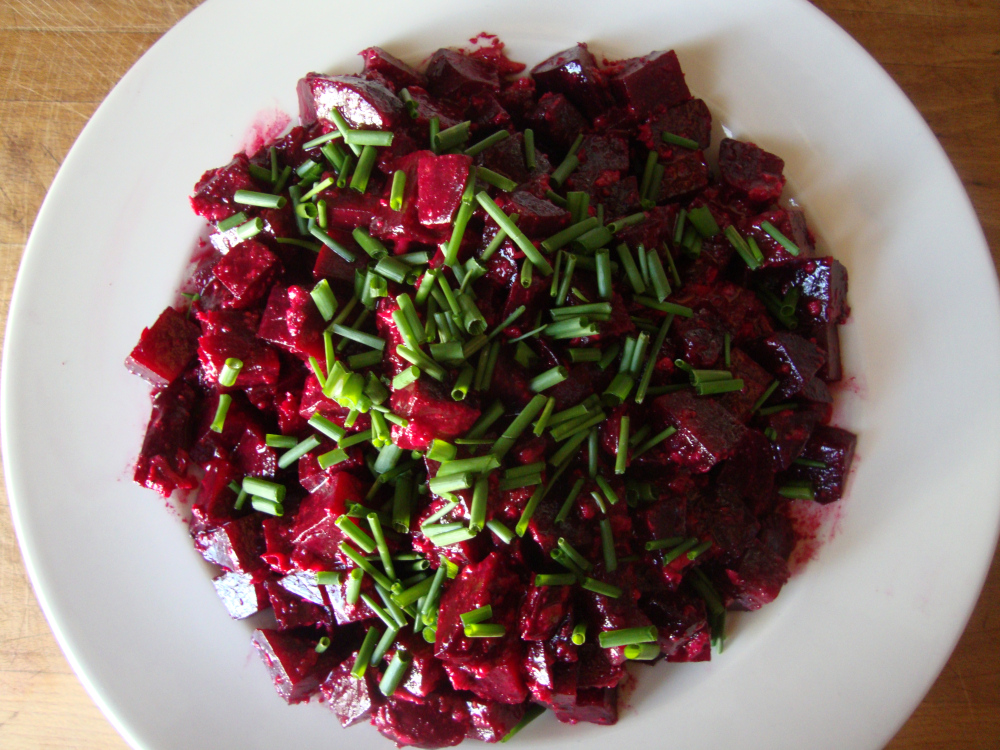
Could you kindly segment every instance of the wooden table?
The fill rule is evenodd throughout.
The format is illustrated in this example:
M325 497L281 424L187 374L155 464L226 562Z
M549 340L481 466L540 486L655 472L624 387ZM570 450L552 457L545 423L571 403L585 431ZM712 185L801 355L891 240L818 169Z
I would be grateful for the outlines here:
M42 198L74 139L110 89L147 48L197 4L200 0L0 0L0 330L5 326L10 294L21 255ZM924 115L954 163L983 223L995 262L1000 261L1000 0L818 0L816 4L849 32L886 68ZM0 748L125 748L124 742L94 706L67 665L42 616L26 577L6 508L6 496L0 488L0 713ZM910 720L890 744L890 750L1000 748L1000 566L997 559L965 634L940 677Z

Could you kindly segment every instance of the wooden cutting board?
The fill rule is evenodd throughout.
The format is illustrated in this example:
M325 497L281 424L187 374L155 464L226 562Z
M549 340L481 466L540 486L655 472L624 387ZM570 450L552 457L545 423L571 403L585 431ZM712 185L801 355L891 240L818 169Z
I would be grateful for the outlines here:
M23 249L43 196L75 138L110 89L147 48L197 4L199 0L0 0L0 330L4 330L11 291ZM920 110L946 149L975 205L996 262L1000 259L1000 0L820 0L815 3L860 42L883 65ZM25 574L7 510L7 496L0 490L0 746L9 750L45 748L125 748L125 744L87 696L61 654L41 614ZM1000 748L1000 568L996 557L985 589L954 655L918 709L890 745L891 750Z

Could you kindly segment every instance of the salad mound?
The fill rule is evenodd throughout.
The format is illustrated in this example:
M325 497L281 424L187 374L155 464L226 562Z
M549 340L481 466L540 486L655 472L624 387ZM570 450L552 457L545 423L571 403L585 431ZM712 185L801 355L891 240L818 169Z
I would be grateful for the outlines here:
M689 90L674 51L600 64L582 43L524 71L494 39L474 51L437 50L420 72L378 47L365 49L361 75L308 74L298 82L300 125L262 149L204 173L189 200L212 230L178 301L145 330L125 365L155 385L152 412L134 474L136 482L165 495L192 490L190 531L197 551L221 569L213 585L233 619L257 617L253 639L280 695L290 704L319 698L346 726L367 720L399 745L434 747L505 740L547 708L563 723L615 724L627 663L704 661L724 648L727 611L759 609L780 594L797 539L789 508L794 503L831 503L842 497L857 438L830 423L833 399L827 384L842 379L838 327L848 317L846 269L818 251L802 211L782 198L784 161L751 142L723 138L709 162L713 115Z

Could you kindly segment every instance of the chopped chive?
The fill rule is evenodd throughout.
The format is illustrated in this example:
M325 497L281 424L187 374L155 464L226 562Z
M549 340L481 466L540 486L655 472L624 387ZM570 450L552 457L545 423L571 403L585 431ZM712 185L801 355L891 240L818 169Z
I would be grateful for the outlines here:
M510 544L516 534L508 528L502 523L494 518L486 522L486 528L492 532L505 544Z
M377 513L369 513L367 517L378 552L387 576L394 579L396 576L392 559L381 525L379 517Z
M548 252L552 252L566 246L589 232L599 227L598 221L596 217L590 217L582 220L569 226L547 239L542 241L541 245L544 250Z
M448 266L455 266L458 259L458 253L469 221L473 213L473 206L470 204L462 203L458 210L454 221L452 233L447 243L444 263Z
M529 381L529 387L533 392L537 393L565 381L568 377L568 369L563 366L556 366L547 371L540 374Z
M433 139L433 145L435 145L437 153L445 152L462 144L468 140L471 121L464 121L443 130L439 130Z
M648 626L604 631L598 634L598 642L602 648L612 648L658 641L658 632L656 626Z
M224 363L223 367L219 374L218 379L219 385L226 387L231 387L235 384L239 374L243 366L242 360L235 358L227 358Z
M509 137L510 133L505 130L501 130L487 137L467 148L464 153L468 156L475 156L499 142Z
M535 574L534 583L535 587L550 586L564 586L576 584L577 577L571 573L565 574Z
M617 570L618 563L615 552L615 544L609 519L605 518L600 521L600 527L602 543L602 548L606 570L610 572Z
M557 466L562 464L575 454L581 444L587 437L587 432L580 431L570 437L564 445L549 459L550 463Z
M661 649L658 643L644 643L642 644L632 644L625 646L624 651L625 657L630 660L650 661L658 657L661 653Z
M466 435L463 437L470 439L481 438L493 423L503 415L504 411L503 405L499 400L495 400L490 405L482 414Z
M502 478L499 483L498 488L501 492L539 485L543 481L540 472L535 474L518 476L507 478Z
M647 541L644 546L646 551L653 551L675 547L685 541L683 537L671 537L666 539Z
M493 186L504 192L512 192L517 188L517 183L496 172L481 166L476 168L475 177Z
M581 569L588 573L594 566L576 550L564 538L560 537L557 542L559 549L566 555Z
M380 351L384 350L385 344L385 340L375 335L364 333L338 323L335 323L327 328L343 338L348 339Z
M497 458L502 458L513 446L519 437L546 405L548 398L538 393L532 399L504 431L491 450L491 455Z
M597 348L570 348L568 352L571 363L595 362L599 362L602 355L601 350Z
M619 499L617 494L607 481L603 476L598 475L595 480L602 493L611 505L613 505L617 503Z
M811 486L798 486L790 484L786 484L778 489L778 494L786 498L792 499L815 500L815 495Z
M783 315L791 319L795 315L801 291L798 286L793 286L786 295L782 301L780 310Z
M438 475L428 481L428 486L431 492L437 495L453 492L464 489L469 489L472 485L474 475L470 472L456 473L443 476Z
M526 310L526 306L522 305L514 310L508 317L494 328L488 335L488 339L492 339L516 321Z
M541 436L544 432L548 425L552 415L556 401L554 397L549 397L547 400L542 412L533 429L533 433L537 436Z
M619 598L623 594L622 590L618 587L586 576L581 584L584 589L612 598Z
M646 214L643 212L638 212L618 219L608 224L607 228L612 234L616 234L620 231L628 227L644 222L646 219Z
M706 551L710 549L713 544L711 540L708 540L699 544L687 552L687 559L693 561Z
M353 174L350 181L350 188L361 193L366 191L372 170L375 164L377 157L377 152L374 146L370 145L364 145Z
M353 369L358 369L373 366L379 364L382 360L382 353L375 350L370 351L348 357L348 364Z
M500 463L497 456L488 454L486 455L466 458L445 462L441 465L438 472L438 476L446 476L455 474L472 473L482 473L491 471L499 467Z
M555 523L560 524L565 521L575 501L579 495L585 483L584 477L579 477L574 484L555 518Z
M780 384L778 380L774 380L757 400L753 406L750 413L752 414L760 410L778 387Z
M760 263L754 255L746 241L734 226L730 225L723 231L726 237L737 252L751 270L754 270L759 267Z
M352 668L350 674L357 679L363 678L368 666L371 655L374 650L379 638L379 634L375 627L371 626L368 629L359 649Z
M432 440L431 446L426 455L428 459L440 462L448 461L454 459L457 454L457 447L443 440L436 438Z
M247 221L248 219L247 215L242 211L233 215L228 218L218 222L217 227L218 231L224 232L234 228Z
M666 143L683 147L689 149L694 150L699 148L699 143L695 140L664 131L661 134L661 139Z
M440 122L438 116L434 116L429 121L429 141L430 147L435 154L439 153L439 149L437 143L438 135L440 131Z
M522 287L527 289L531 286L533 278L532 269L533 268L530 260L524 258L520 273L520 283Z
M335 130L308 141L302 145L302 150L310 150L335 139L343 138L343 134L338 131L340 130Z
M388 147L392 145L394 134L388 131L352 130L348 130L344 137L345 143L363 146L369 146Z
M586 318L577 318L563 319L548 325L544 329L545 334L550 338L559 339L570 339L587 337L597 335L598 331L596 324L585 322Z
M376 474L381 474L391 469L395 466L403 452L399 447L391 443L381 448L373 468ZM396 415L385 415L390 422L394 420L390 417Z
M426 596L430 590L433 584L433 577L428 576L408 588L404 588L400 593L393 595L393 599L398 606L404 609L417 602L422 597Z
M529 704L521 720L505 735L500 740L501 743L506 743L525 727L545 712L545 708L538 704Z
M794 402L787 402L785 403L779 404L769 407L759 409L758 414L761 416L766 416L783 411L790 410L795 410L798 406L798 404Z
M639 195L644 198L647 197L652 180L654 169L658 162L659 154L655 149L648 152L639 188Z
M485 357L485 361L480 360L483 366L481 378L476 385L476 390L484 391L489 389L492 384L496 365L499 356L500 342L493 342L490 346L488 350L484 350Z
M489 623L476 623L464 626L464 633L466 637L473 638L497 638L502 637L506 634L505 626L501 624Z
M552 274L552 267L534 245L485 192L479 192L476 196L477 200L490 216L507 234L513 240L532 263L543 275L548 276Z
M286 486L257 477L248 477L243 478L241 486L248 494L269 499L280 503L285 499L286 493Z
M481 349L489 343L489 337L483 334L480 334L473 337L463 345L463 356L467 359L473 354Z
M461 294L458 298L459 305L462 312L462 324L464 329L471 335L479 335L485 332L487 326L484 316L470 296L466 294Z
M669 295L671 294L672 290L658 253L654 249L647 252L650 278L654 292L660 302L664 302Z
M412 662L412 656L409 652L398 648L394 654L382 678L379 683L379 691L386 697L392 696L395 692L405 676Z
M355 254L318 227L313 226L309 228L309 232L335 253L348 262L351 263L355 261Z
M553 560L567 569L580 581L586 576L584 572L565 552L557 548L550 551L550 556Z
M342 515L335 521L335 525L359 547L366 553L371 553L375 551L377 547L375 540L371 538L368 534L361 529L346 515Z
M464 627L489 620L493 617L493 613L491 605L485 605L474 610L460 614L460 619Z
M687 215L687 210L682 208L678 213L675 225L673 239L674 246L681 244L685 228L685 222Z
M602 395L602 401L611 406L616 406L626 400L631 392L635 382L633 376L628 372L620 372L614 378Z
M628 444L630 424L630 418L623 415L620 420L619 437L616 453L615 470L615 474L619 475L624 474L626 469L628 456Z
M824 469L828 468L828 464L824 463L825 462L810 459L800 458L795 458L791 463L812 468Z
M663 558L663 565L669 565L683 554L694 547L698 544L698 539L693 537L686 540L665 554Z
M369 660L369 666L374 666L380 663L388 652L390 648L394 645L399 631L399 628L394 625L390 625L380 639L372 653Z
M302 441L282 455L278 460L278 468L287 468L297 461L306 454L320 445L319 439L314 436L310 436Z
M515 532L519 537L523 537L534 513L544 496L544 485L539 485L533 493L528 502L525 506L515 528Z
M644 306L657 311L666 313L670 313L684 317L692 317L694 313L691 308L674 303L659 301L653 298L639 295L635 297L634 301Z
M596 227L582 234L573 241L573 247L585 252L592 252L606 246L614 238L609 229L599 223Z
M646 349L649 342L649 334L643 330L639 335L632 353L631 359L627 370L634 376L638 375L639 371L642 366L645 356Z
M642 403L646 395L651 378L655 368L658 356L670 327L674 318L674 314L668 314L661 325L650 351L650 356L640 380L639 386L636 391L635 400L638 403Z
M588 462L588 474L592 479L597 477L599 467L598 462L599 458L598 441L599 436L597 428L592 428L588 435L588 444L587 448Z
M377 583L385 588L391 588L392 582L381 572L376 569L365 557L352 547L346 541L340 543L339 548L342 553L348 557L361 569L371 577Z
M724 379L722 380L713 380L696 384L694 389L699 396L720 394L731 392L742 391L744 387L744 381L741 379Z
M558 206L565 209L568 208L568 200L550 189L547 189L545 193L546 198L553 203Z
M237 238L242 241L257 235L263 230L264 226L263 218L254 218L236 228Z
M633 453L633 460L651 449L671 436L677 431L676 428L671 426L658 433L637 448Z
M408 476L398 478L395 486L392 510L392 528L399 533L407 533L409 529L413 490L413 480Z
M383 603L385 609L395 623L397 627L401 628L407 625L406 615L398 605L393 601L390 591L383 587L376 584L376 590ZM407 585L401 582L400 586Z
M771 223L768 221L763 221L760 228L764 231L787 250L791 255L796 256L800 255L800 250L797 245L788 238Z
M578 157L573 153L569 153L550 175L550 180L561 187L572 172L578 167L580 162Z
M437 604L444 581L447 575L447 568L444 562L445 558L442 556L441 563L436 571L429 589L425 597L423 606L421 609L421 617L426 622L429 614L436 609Z
M477 535L476 531L464 527L462 528L447 532L434 536L431 540L434 545L440 547L444 547L465 542L474 539Z
M277 517L283 516L284 511L282 503L271 499L251 495L251 504L254 510Z
M396 170L393 176L390 195L390 199L389 203L392 210L397 211L401 210L402 206L406 182L406 172L403 170Z
M264 208L277 209L283 208L288 201L282 196L245 190L237 190L234 194L233 198L234 202L245 205Z
M488 494L489 485L487 476L481 476L476 482L474 486L472 501L470 509L470 529L477 532L484 528L486 519Z
M299 442L294 436L286 436L278 434L267 433L265 437L265 442L268 447L272 447L285 449L293 447Z
M523 144L525 159L525 164L528 171L534 171L537 167L534 139L534 133L532 129L528 128L523 131Z

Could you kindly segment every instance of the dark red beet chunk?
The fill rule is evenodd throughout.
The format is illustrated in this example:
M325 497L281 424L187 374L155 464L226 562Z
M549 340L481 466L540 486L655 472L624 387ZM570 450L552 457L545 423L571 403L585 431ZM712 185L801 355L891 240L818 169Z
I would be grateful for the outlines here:
M772 373L781 382L773 397L779 399L787 399L803 392L813 379L824 362L823 352L818 346L795 334L788 332L777 332L757 344L753 353L757 361Z
M392 395L391 402L393 412L409 420L411 425L415 423L425 429L430 436L445 439L453 438L468 431L479 417L480 411L466 401L455 401L440 385L428 378L422 378L407 388L395 391Z
M472 159L464 154L449 154L438 156L426 151L419 160L417 171L418 194L417 207L420 223L429 226L450 225L458 208L471 165Z
M507 214L519 213L518 227L531 237L544 237L554 234L566 226L570 219L570 213L547 200L538 198L527 192L520 190L512 194L505 208Z
M789 577L789 570L785 560L759 541L755 540L734 570L727 569L726 574L732 587L725 592L727 606L747 610L755 610L774 600Z
M678 431L666 441L672 460L697 472L707 471L719 462L732 456L745 431L745 427L734 419L728 411L707 398L693 396L687 392L679 392L658 397L652 405L663 422L663 426L674 426Z
M617 690L613 688L582 688L577 691L577 697L574 705L566 707L557 707L553 709L557 719L564 723L575 724L582 721L602 725L614 725L618 719L618 697Z
M520 637L527 641L545 641L552 637L568 612L571 589L565 586L548 586L536 587L532 585L528 589L520 610Z
M194 388L181 379L154 395L151 415L133 477L136 482L167 497L176 489L193 489L198 483L186 476L189 463L187 452L192 440L192 417L196 396Z
M184 314L169 306L160 315L152 327L144 329L139 342L132 351L125 363L129 371L158 386L166 385L173 382L186 368L197 354L197 346L200 329L198 325Z
M776 467L780 470L788 469L791 465L793 460L799 456L810 437L818 422L819 416L815 411L808 409L778 412L766 418L767 424L774 432L774 436L771 441L773 455L775 459Z
M659 201L671 200L704 188L709 184L709 170L703 152L687 150L677 147L669 158L663 161L664 175L657 197Z
M198 341L198 355L203 371L207 377L216 382L228 358L237 358L244 364L238 376L239 385L243 387L258 385L272 385L278 382L280 367L280 361L276 353L271 347L252 336L234 332L214 334L210 333L201 336Z
M391 130L408 118L405 107L399 98L382 84L352 75L326 76L311 72L298 82L300 120L305 126L320 120L333 124L329 114L335 109L339 110L349 125L354 128L372 130Z
M315 604L292 594L276 581L266 581L264 585L280 631L326 624L331 620L327 611Z
M525 704L513 705L474 699L467 701L467 708L471 722L467 736L471 738L486 742L495 743L503 739L523 718L525 710Z
M844 323L850 311L846 301L847 287L847 271L839 261L831 257L815 258L791 258L778 266L762 269L756 274L766 286L782 297L793 287L798 287L801 293L796 313L800 323L815 325L827 323Z
M195 187L195 191L190 200L192 208L196 214L212 221L220 221L242 210L242 206L235 203L234 196L237 190L248 190L255 191L261 189L249 174L249 161L244 154L237 154L229 164L223 167L206 171Z
M706 606L702 599L688 596L683 593L658 592L640 602L640 606L657 628L659 635L659 644L664 655L672 661L685 655L685 649L702 633L707 631L708 627Z
M251 515L228 522L213 530L199 533L194 536L195 546L207 561L219 566L226 570L250 575L258 582L267 575L267 569L259 557L264 552L264 542L263 531L258 517Z
M485 91L498 91L500 83L498 74L495 68L482 60L448 49L440 49L433 54L428 62L426 73L429 91L436 96L446 98L467 96Z
M772 381L771 376L739 348L731 348L731 364L730 371L733 377L744 380L744 387L742 391L723 394L718 399L719 403L730 411L736 417L744 422L751 416L751 411L758 400L764 393Z
M340 721L343 727L349 727L366 719L371 715L372 705L372 697L379 690L372 676L373 670L368 669L363 679L356 679L350 673L358 652L354 652L343 662L332 670L320 686L320 690L324 700Z
M612 100L607 88L607 84L593 56L584 44L578 44L551 57L532 68L531 74L539 91L564 94L571 102L592 118L602 113L611 106Z
M321 333L326 325L307 289L297 286L291 286L285 289L275 285L271 291L258 333L259 337L279 346L304 359L313 356L322 361L326 357Z
M262 244L253 240L247 240L233 247L216 265L213 270L215 276L233 295L232 308L246 308L254 306L263 299L280 272L280 263L277 257Z
M425 82L424 77L410 66L380 47L375 46L363 50L359 53L364 61L364 69L366 73L370 71L376 72L393 84L396 90L412 85L423 86Z
M320 682L326 678L335 663L333 649L323 654L318 654L315 649L316 641L297 634L279 632L275 630L263 629L254 632L253 643L258 650L270 674L276 690L281 697L291 704L307 701L318 689Z
M700 149L707 149L710 145L712 121L711 113L702 99L692 99L683 103L652 114L640 130L640 137L646 147L657 150L663 158L670 158L679 147L665 142L662 137L663 132L695 141Z
M754 144L726 138L721 141L719 153L719 170L721 179L725 184L747 196L751 201L762 202L776 201L780 196L785 182L783 174L784 163L782 159L760 148Z
M293 543L297 546L327 560L335 559L340 554L338 550L339 544L347 538L335 525L335 521L347 511L347 502L361 502L365 494L361 483L351 475L343 472L335 475L317 491L303 500L298 512L293 532Z
M216 577L213 581L216 591L230 615L234 619L245 619L269 607L269 600L263 584L254 581L252 577L245 574L233 572L228 572Z
M645 56L622 61L618 70L609 82L611 90L620 104L627 107L637 118L642 119L658 107L671 107L684 102L691 97L675 51L652 52Z
M429 697L418 703L392 696L376 709L372 722L378 731L401 746L409 745L420 748L434 748L458 745L465 737L471 722L464 702L451 692Z
M828 426L819 426L814 431L801 454L800 458L826 463L826 468L811 467L794 464L787 474L788 478L811 481L817 502L825 504L839 500L843 495L857 440L854 434L840 428Z
M548 143L555 148L554 159L566 151L575 139L588 125L587 121L576 107L561 93L544 93L527 117L530 126L535 130L536 142Z

